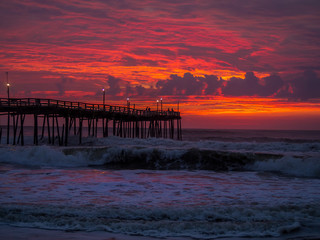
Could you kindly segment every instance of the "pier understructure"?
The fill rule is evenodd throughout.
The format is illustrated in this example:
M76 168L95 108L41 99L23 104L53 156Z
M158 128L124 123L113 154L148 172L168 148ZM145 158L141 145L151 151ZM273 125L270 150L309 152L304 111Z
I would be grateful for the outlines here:
M4 126L6 131L6 136L2 136L3 130L1 126L0 131L0 142L2 137L6 138L6 143L15 145L18 144L24 145L24 129L26 116L34 118L31 124L33 127L33 145L39 145L39 139L48 139L48 144L64 146L68 145L69 136L73 135L77 137L80 145L84 136L88 136L97 137L99 131L103 131L99 134L103 137L108 137L110 127L112 130L111 135L126 138L166 138L182 140L182 132L180 112L174 111L160 111L140 110L128 107L106 105L48 99L30 98L0 98L0 115L5 115L6 123Z

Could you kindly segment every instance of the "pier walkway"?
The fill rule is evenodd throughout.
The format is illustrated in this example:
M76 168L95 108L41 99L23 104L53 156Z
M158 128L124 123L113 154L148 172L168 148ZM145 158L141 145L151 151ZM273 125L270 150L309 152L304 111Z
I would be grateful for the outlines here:
M88 136L98 136L98 129L102 129L102 137L108 137L109 122L112 122L112 132L114 136L133 138L147 138L152 137L161 138L182 139L181 117L180 112L174 111L159 111L141 110L128 107L99 104L92 104L88 103L35 98L0 98L0 115L7 115L6 138L8 144L19 144L24 145L24 125L26 116L33 116L34 144L38 146L39 138L47 137L50 144L68 145L68 139L71 134L79 136L79 144L81 144L83 135L84 126L87 127ZM0 141L2 137L2 128L0 128ZM39 126L39 119L43 120ZM10 132L12 132L12 138L10 138Z

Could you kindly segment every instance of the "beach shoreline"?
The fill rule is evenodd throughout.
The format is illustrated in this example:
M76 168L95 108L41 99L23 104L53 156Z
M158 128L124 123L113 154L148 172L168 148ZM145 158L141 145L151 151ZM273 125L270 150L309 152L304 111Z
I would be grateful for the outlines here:
M112 233L104 231L91 231L93 232L85 231L73 231L53 230L33 228L19 227L12 226L6 225L0 225L0 234L2 239L19 240L44 240L42 239L51 240L111 240L159 240L160 238L147 237L139 236L131 236L129 235ZM187 238L164 238L170 240L182 240Z
M185 237L172 237L160 238L141 236L134 236L122 234L112 233L104 231L94 231L90 232L84 231L71 231L53 230L33 228L20 227L5 225L0 225L0 234L2 239L9 240L44 240L42 239L51 240L157 240L161 239L166 240L193 240L193 238ZM319 240L320 238L316 233L311 233L307 235L291 234L281 237L263 237L259 238L245 237L240 237L214 238L221 240L251 240L255 239L266 240Z

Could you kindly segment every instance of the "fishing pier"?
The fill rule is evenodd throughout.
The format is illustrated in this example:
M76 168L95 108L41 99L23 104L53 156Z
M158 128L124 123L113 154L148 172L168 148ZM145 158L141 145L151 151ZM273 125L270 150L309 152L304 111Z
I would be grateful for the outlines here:
M64 146L68 145L69 135L77 136L81 145L83 135L95 137L98 137L98 128L104 138L109 136L109 128L112 128L112 135L127 138L168 138L181 140L182 136L181 119L180 112L174 111L151 111L150 109L140 110L134 108L119 106L114 106L103 104L96 104L48 99L30 98L0 98L0 115L5 115L6 117L6 143L15 145L18 144L24 145L24 128L26 116L33 118L33 145L39 145L39 139L48 138L48 144ZM0 131L0 142L2 139L2 128L1 126Z

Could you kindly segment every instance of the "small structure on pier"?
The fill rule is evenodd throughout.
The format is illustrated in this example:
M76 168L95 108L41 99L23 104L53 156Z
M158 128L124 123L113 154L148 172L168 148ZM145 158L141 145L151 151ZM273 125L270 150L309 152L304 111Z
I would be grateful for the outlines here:
M84 123L87 123L88 135L97 137L98 133L98 126L102 126L102 137L108 137L109 122L112 122L112 135L127 138L147 138L152 137L161 138L182 139L181 117L180 112L172 111L160 111L140 110L128 107L114 106L102 104L93 104L49 99L29 98L0 98L0 115L7 115L6 139L8 144L10 144L10 134L12 131L12 145L19 144L24 145L24 129L25 117L28 115L33 116L34 142L35 146L39 144L39 137L42 138L47 135L49 144L68 145L68 139L71 134L79 136L79 144L81 144L84 133ZM2 134L2 127L0 130L0 141Z

